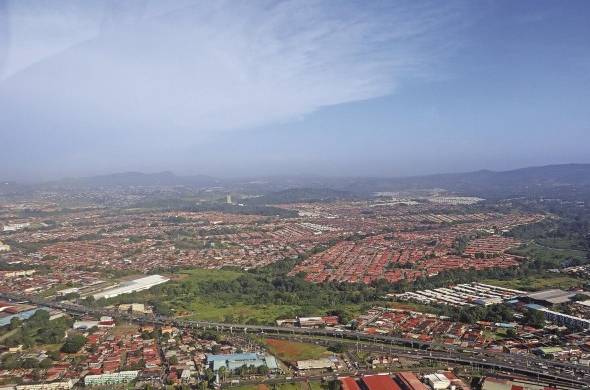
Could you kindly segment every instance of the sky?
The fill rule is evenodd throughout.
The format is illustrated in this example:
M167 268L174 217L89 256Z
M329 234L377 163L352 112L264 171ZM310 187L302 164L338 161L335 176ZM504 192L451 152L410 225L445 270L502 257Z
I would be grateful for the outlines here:
M557 163L590 162L590 1L372 1L268 1L112 0L78 1L0 0L0 179L26 181L130 171L156 172L170 169L178 174L203 174L222 177L288 175L365 176L401 176L486 169L500 170Z

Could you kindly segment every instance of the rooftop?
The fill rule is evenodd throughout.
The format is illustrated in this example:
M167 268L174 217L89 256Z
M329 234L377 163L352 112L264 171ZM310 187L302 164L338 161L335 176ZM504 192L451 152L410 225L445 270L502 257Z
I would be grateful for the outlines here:
M574 293L558 289L548 289L550 290L545 290L528 294L529 295L525 295L530 299L538 300L541 301L545 301L552 304L558 304L565 303L569 302L571 297L572 297L576 294Z
M368 389L369 390L402 390L393 380L389 375L367 375L362 377L362 380Z

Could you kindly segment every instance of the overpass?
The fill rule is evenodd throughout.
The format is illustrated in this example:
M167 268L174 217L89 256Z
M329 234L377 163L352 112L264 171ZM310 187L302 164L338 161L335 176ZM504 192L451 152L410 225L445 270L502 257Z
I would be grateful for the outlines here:
M328 328L324 329L313 329L242 324L234 324L219 322L195 320L187 320L158 316L134 315L101 308L93 308L67 302L55 302L40 298L8 293L0 293L0 298L16 301L27 301L37 305L61 310L74 315L111 316L118 319L143 324L148 324L160 326L171 325L185 329L202 330L214 330L220 332L251 334L289 338L305 337L318 342L355 342L371 351L390 352L411 357L441 361L521 374L541 379L554 379L581 389L590 388L590 367L541 359L535 356L518 356L474 350L461 350L455 346L432 342L416 341L416 340L383 335L372 335L357 331Z

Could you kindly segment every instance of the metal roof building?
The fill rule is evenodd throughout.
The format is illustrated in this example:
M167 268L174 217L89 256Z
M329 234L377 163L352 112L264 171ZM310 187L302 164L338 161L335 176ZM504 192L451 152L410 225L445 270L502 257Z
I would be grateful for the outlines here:
M240 368L245 365L249 367L250 366L258 367L262 366L266 366L271 370L278 370L278 364L276 360L273 356L253 353L241 353L237 354L206 354L207 363L213 371L218 371L221 367L225 367L230 370L235 370Z
M575 296L576 293L562 290L558 289L549 289L524 295L523 298L532 302L543 304L548 306L566 303L570 302L571 297Z
M94 299L98 299L103 298L107 299L115 297L119 295L146 290L152 287L169 281L169 279L160 275L151 275L145 277L121 283L116 287L105 290L99 293L93 295Z
M402 390L428 390L428 387L421 382L414 373L410 372L400 372L396 374L396 379L401 386Z

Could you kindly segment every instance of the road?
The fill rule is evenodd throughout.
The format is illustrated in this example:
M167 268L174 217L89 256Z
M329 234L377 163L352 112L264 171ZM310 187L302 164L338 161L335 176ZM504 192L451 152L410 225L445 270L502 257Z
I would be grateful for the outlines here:
M107 315L115 318L140 324L171 325L181 328L212 330L223 332L251 334L297 338L302 336L316 340L327 339L333 343L338 341L359 343L375 351L388 351L397 354L459 364L475 366L489 369L527 375L534 378L550 380L554 379L561 382L581 389L586 388L590 389L590 368L578 365L551 361L528 355L523 356L474 350L463 350L453 346L431 342L424 342L396 337L380 335L371 335L356 331L333 329L312 329L224 323L207 321L174 319L161 316L138 316L111 310L92 308L66 302L54 302L39 298L7 293L0 293L0 297L16 301L27 301L42 306L62 310L71 314L80 315L91 314L97 316Z

